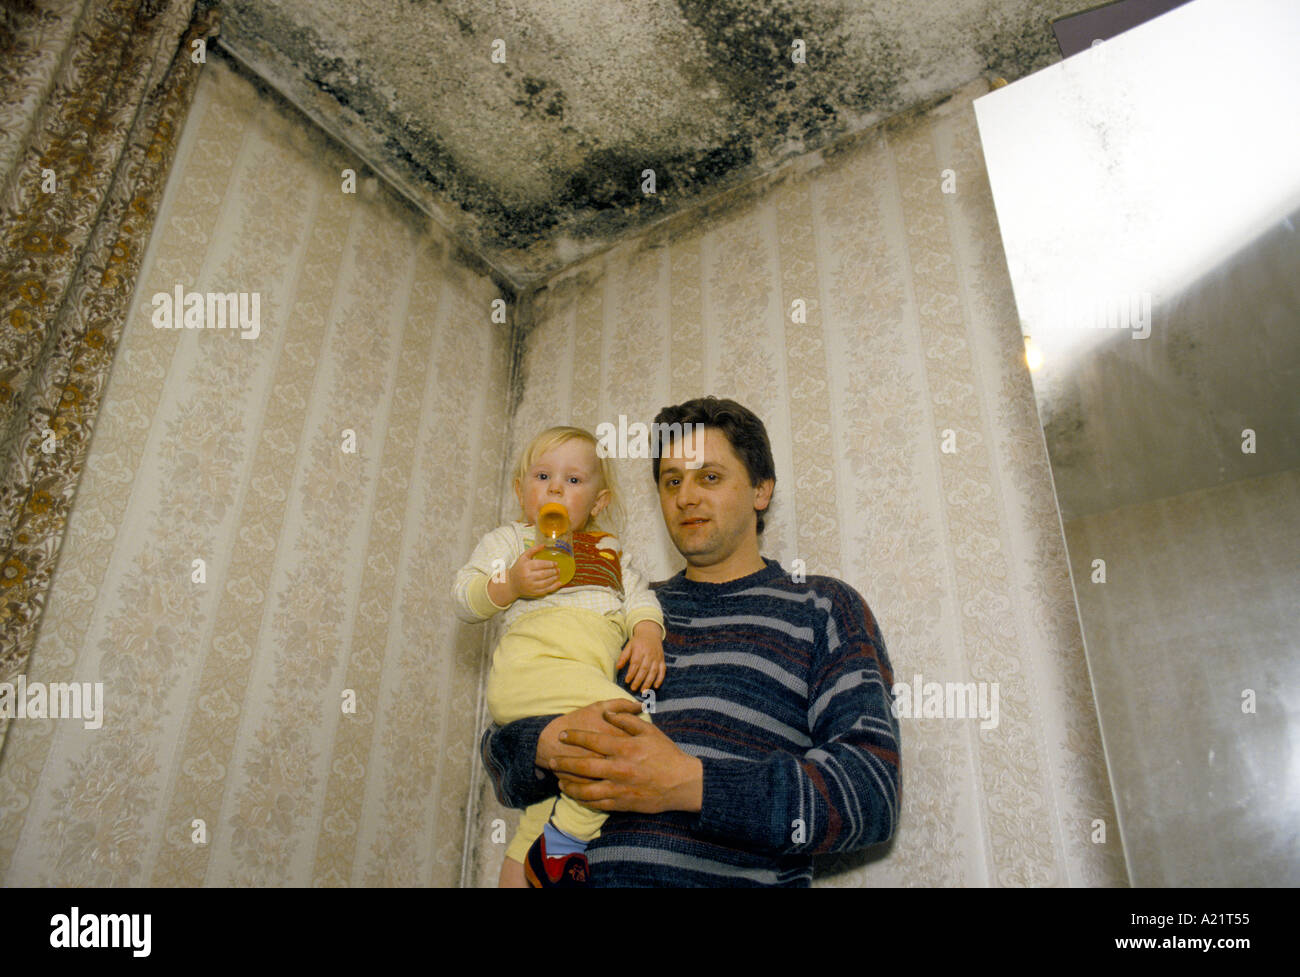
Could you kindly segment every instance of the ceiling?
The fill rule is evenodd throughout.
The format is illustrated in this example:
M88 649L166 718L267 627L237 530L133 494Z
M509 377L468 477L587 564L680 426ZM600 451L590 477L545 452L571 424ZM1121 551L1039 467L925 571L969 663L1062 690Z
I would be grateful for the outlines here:
M521 291L646 225L901 111L944 95L982 74L1012 80L1061 59L1050 29L1050 19L1090 6L1086 0L568 0L224 0L221 46L350 148L490 266L508 287ZM643 193L644 171L654 170L654 194ZM805 63L793 61L796 39L805 42Z

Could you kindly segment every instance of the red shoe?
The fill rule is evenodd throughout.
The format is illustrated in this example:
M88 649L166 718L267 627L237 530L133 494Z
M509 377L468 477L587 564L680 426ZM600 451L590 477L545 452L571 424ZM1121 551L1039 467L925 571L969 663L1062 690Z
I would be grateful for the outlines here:
M545 834L539 836L528 851L524 865L526 880L531 888L554 888L588 887L589 882L589 866L585 854L575 853L562 857L546 858Z

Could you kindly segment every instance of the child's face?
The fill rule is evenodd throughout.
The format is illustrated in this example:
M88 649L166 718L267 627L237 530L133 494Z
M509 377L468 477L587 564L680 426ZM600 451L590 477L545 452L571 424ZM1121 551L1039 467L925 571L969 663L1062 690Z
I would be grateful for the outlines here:
M572 528L576 531L584 528L589 518L597 515L608 505L610 493L603 487L595 447L584 440L575 438L553 447L537 458L522 483L516 479L515 490L528 523L536 524L539 511L543 505L552 502L561 502L568 511Z

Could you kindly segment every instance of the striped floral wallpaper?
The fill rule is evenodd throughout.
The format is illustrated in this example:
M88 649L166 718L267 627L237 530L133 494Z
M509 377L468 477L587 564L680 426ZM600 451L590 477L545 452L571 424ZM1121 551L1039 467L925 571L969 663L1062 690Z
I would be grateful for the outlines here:
M0 877L5 885L107 886L457 885L461 877L482 639L450 625L445 583L494 516L506 399L506 337L490 320L495 286L453 260L451 247L376 187L344 194L341 170L356 167L217 61L201 78L104 403L27 678L28 682L103 682L104 720L99 730L74 720L14 720L0 762ZM259 293L260 331L251 341L232 331L154 329L152 295L185 290Z
M521 400L511 421L508 327L490 321L495 285L382 190L340 193L340 171L353 164L217 62L204 71L100 416L27 680L104 682L103 728L60 719L11 722L0 766L0 881L9 885L492 885L502 857L497 808L475 755L488 634L452 620L446 583L482 533L508 515L502 469L537 428L555 423L648 422L660 406L709 392L742 400L768 422L779 476L765 553L846 579L866 596L881 624L899 681L998 683L999 721L904 718L904 811L895 847L885 858L844 857L821 865L821 885L1116 885L1126 881L1056 507L970 103L981 81L939 107L784 172L709 213L671 221L559 275L537 296L523 349ZM180 283L193 290L259 292L262 332L253 342L228 332L153 329L150 298ZM621 461L632 550L656 577L681 566L661 525L646 461Z

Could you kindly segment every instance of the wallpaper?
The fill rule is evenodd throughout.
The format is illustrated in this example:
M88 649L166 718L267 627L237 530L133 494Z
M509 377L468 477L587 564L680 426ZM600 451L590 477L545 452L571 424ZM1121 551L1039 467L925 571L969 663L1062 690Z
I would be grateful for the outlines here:
M667 223L558 275L528 303L493 316L497 287L422 220L359 175L356 194L341 193L341 170L359 167L218 62L202 76L107 391L27 680L103 684L103 724L34 718L12 722L0 761L0 882L9 885L494 885L513 813L496 806L476 756L490 630L453 621L448 583L482 533L513 513L503 475L525 441L550 423L649 422L660 407L706 393L740 399L768 423L779 473L764 553L848 581L865 596L882 628L898 682L996 684L998 718L903 718L903 816L892 850L820 863L818 885L1124 885L1127 881L1051 481L971 106L982 81L943 104L810 158L708 209ZM682 566L663 529L646 460L620 460L632 555L656 578ZM179 283L185 291L260 295L260 332L155 328L154 317Z
M457 885L461 876L483 637L449 624L449 581L478 536L494 523L507 387L506 327L492 321L497 290L488 277L456 260L453 247L287 111L214 59L202 74L111 376L26 681L99 687L100 718L15 718L0 756L0 882L9 886ZM160 328L165 312L181 324L189 293L235 295L242 327ZM345 192L347 168L357 172L356 193Z
M894 845L886 855L843 855L818 865L819 886L1123 886L1127 879L1084 656L1060 522L971 105L987 86L979 81L934 110L890 125L779 177L708 216L671 222L557 277L540 293L526 341L522 401L514 419L512 456L545 425L649 424L660 407L709 393L739 400L766 422L778 467L775 499L763 541L764 555L847 580L865 596L882 628L898 683L975 683L997 693L998 722L953 717L903 718L903 811ZM628 516L625 544L656 579L684 566L664 531L648 460L618 461ZM477 770L473 884L494 885L514 814L500 808Z

